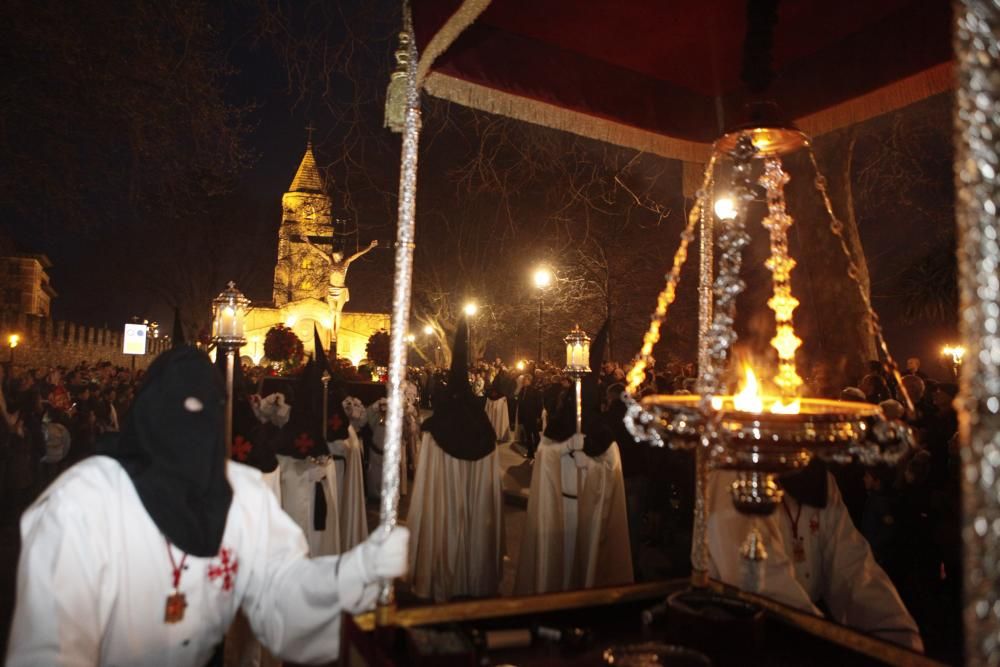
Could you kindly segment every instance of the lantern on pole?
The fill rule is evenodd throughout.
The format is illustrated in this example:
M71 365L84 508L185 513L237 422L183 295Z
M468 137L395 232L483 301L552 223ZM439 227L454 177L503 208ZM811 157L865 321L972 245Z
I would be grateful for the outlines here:
M227 458L231 452L233 429L232 425L234 398L234 375L237 351L246 343L244 336L245 317L251 302L236 287L234 282L230 280L226 289L213 300L213 340L219 353L226 355L226 400L225 437Z
M576 430L578 434L582 433L582 377L591 371L589 367L590 347L591 340L587 334L577 326L565 337L566 349L566 365L563 372L574 379L576 399Z

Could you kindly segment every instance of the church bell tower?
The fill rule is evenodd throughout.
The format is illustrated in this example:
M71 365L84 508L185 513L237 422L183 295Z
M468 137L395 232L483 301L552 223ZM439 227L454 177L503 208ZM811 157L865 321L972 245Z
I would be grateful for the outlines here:
M311 297L322 300L327 299L329 276L328 265L318 250L329 256L332 249L333 228L331 214L332 203L316 165L315 156L312 152L311 131L305 153L288 190L282 197L282 220L279 230L278 253L274 274L273 301L279 307L289 302ZM308 237L313 249L302 238Z

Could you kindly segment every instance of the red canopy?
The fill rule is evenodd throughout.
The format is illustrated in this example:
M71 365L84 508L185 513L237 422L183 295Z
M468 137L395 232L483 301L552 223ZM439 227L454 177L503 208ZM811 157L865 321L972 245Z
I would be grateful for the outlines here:
M472 107L676 158L701 161L707 156L708 144L741 113L746 97L740 78L746 19L745 0L416 0L413 9L422 80L428 93ZM895 109L951 87L950 3L945 0L790 0L780 3L772 51L775 77L766 95L804 130L815 135Z

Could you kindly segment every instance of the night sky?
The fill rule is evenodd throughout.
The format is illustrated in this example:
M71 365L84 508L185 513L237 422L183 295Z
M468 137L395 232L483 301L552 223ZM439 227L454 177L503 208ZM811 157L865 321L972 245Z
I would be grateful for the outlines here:
M120 203L102 209L102 193L129 189L128 172L91 174L96 184L73 201L50 203L65 172L60 161L114 163L122 146L134 142L129 123L99 125L103 110L65 84L88 62L128 63L139 57L136 44L118 37L105 40L102 22L129 21L133 10L157 30L157 4L139 1L135 8L87 18L51 34L35 33L34 22L58 26L74 9L39 9L30 4L8 3L4 55L21 75L4 84L3 165L0 231L23 252L44 252L53 260L54 317L87 324L117 326L132 315L168 321L171 301L144 267L160 262L198 269L214 261L220 268L203 292L217 291L233 276L252 300L269 300L282 193L287 189L305 147L307 123L314 124L317 159L327 168L336 213L360 228L350 243L394 238L394 192L398 169L398 138L381 129L384 90L391 66L398 9L395 2L346 2L334 9L319 3L263 4L282 10L289 34L329 56L345 43L362 46L350 54L350 64L334 63L327 77L314 76L316 62L296 53L301 70L289 76L288 41L267 30L258 4L243 0L206 9L201 20L212 23L211 60L233 68L220 77L222 103L247 108L246 157L227 192L206 198L205 211L164 221ZM857 214L873 280L873 295L898 357L918 354L935 363L938 346L954 333L954 321L908 323L900 297L900 274L919 257L948 250L951 207L950 98L940 96L867 124L857 147L857 188L865 190ZM460 166L478 137L473 115L437 102L426 106L419 210L425 228L429 215L468 218L463 224L478 224L466 211L489 209L490 202L466 202L448 180L450 165ZM379 249L350 268L353 309L388 309L391 287L392 251ZM870 176L874 158L894 134L912 127L920 179L903 169L895 182ZM659 197L677 210L665 226L649 233L668 255L674 246L682 217L679 181L657 183ZM538 220L551 213L546 195L521 203ZM155 168L158 160L177 159L142 147L141 160ZM651 311L659 284L654 279L642 296ZM193 242L175 247L170 241L189 232ZM341 159L346 142L351 141L353 164ZM356 98L360 122L346 117ZM200 230L209 230L202 248L197 248ZM192 5L178 0L162 11ZM559 135L554 131L529 129L535 133ZM456 263L456 257L443 256L441 262ZM227 243L237 235L243 243Z

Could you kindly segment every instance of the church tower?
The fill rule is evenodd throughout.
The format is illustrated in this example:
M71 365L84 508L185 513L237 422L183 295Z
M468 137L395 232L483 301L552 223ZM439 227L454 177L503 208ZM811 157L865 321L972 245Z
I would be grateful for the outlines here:
M322 300L327 298L329 278L328 264L319 251L329 256L332 249L333 228L331 214L332 202L325 190L325 185L317 168L310 137L305 153L288 190L282 197L282 220L279 230L278 253L274 274L273 301L278 308L289 302L311 297ZM308 237L313 249L302 238Z

